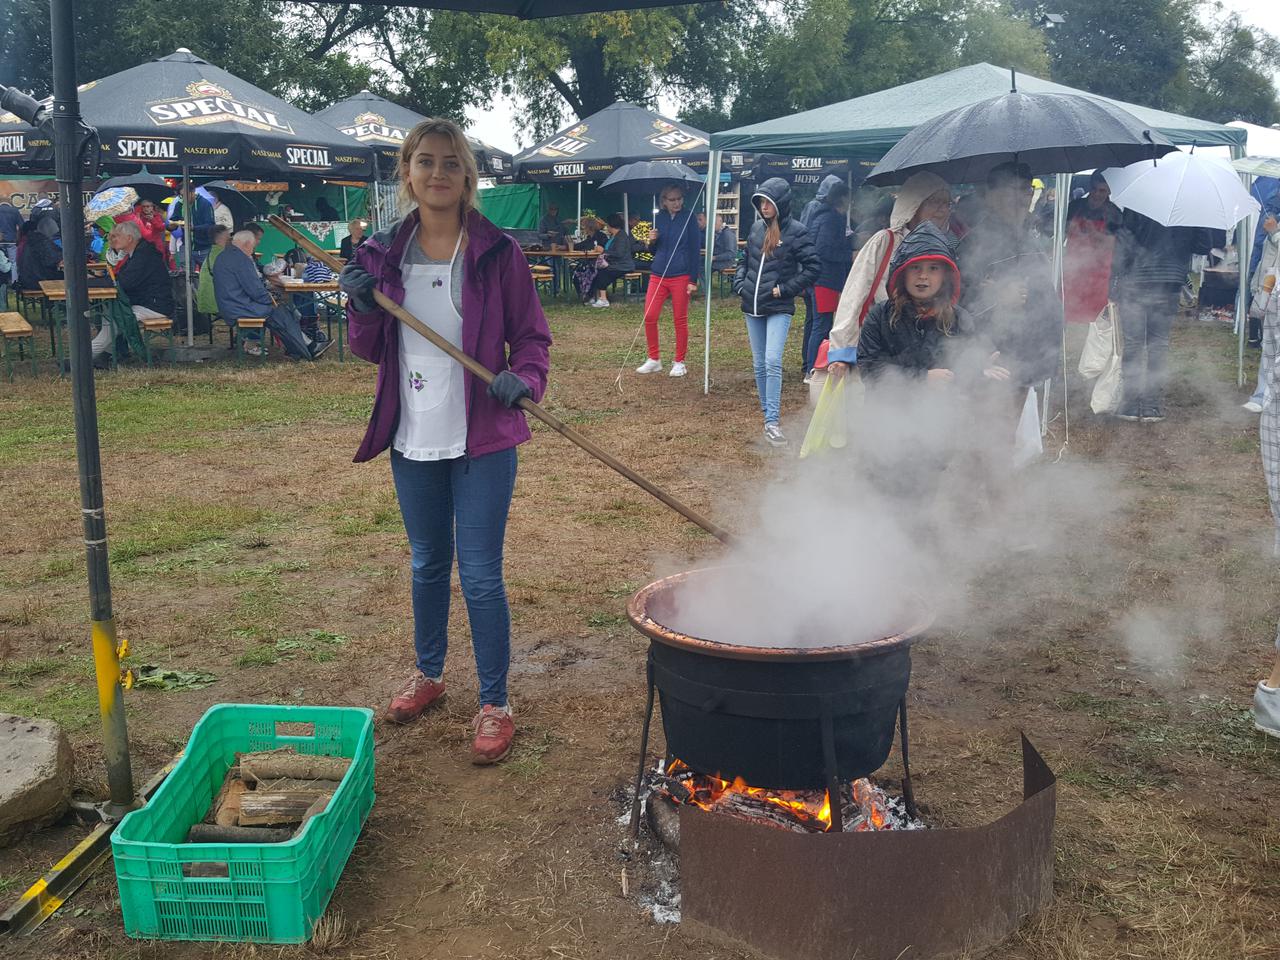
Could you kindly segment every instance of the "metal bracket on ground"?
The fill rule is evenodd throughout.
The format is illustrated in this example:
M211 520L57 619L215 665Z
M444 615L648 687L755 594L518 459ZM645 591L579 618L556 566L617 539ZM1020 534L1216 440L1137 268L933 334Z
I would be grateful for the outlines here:
M77 804L72 811L79 817L91 812L98 825L0 915L0 933L18 937L31 933L58 910L111 854L110 835L124 814L108 802L100 804ZM180 757L180 753L158 771L141 789L139 800L144 801L150 797L172 770Z

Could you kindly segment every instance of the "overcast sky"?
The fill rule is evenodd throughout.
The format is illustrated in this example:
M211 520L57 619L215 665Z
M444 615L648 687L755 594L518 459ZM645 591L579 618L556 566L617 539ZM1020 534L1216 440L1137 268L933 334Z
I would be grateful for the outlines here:
M524 134L517 131L514 119L517 105L501 97L490 109L470 108L467 112L469 123L468 132L489 144L514 153L530 145L530 139ZM1280 0L1224 0L1223 7L1228 10L1239 11L1247 22L1267 29L1274 34L1280 34ZM676 104L664 101L659 104L662 111L669 114L675 112ZM1280 75L1276 80L1280 86Z

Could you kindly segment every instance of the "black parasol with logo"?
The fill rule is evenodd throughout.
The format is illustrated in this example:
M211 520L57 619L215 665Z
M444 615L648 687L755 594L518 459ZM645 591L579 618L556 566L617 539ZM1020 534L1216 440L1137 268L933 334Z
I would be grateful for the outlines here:
M80 87L82 115L99 133L102 168L118 174L136 171L145 165L150 171L178 173L185 167L196 173L230 172L281 177L316 176L368 180L373 174L373 153L328 124L205 61L183 48L174 53ZM27 153L32 166L52 167L52 148L40 147Z
M336 103L316 113L315 117L331 125L376 152L380 175L393 178L397 167L400 148L409 130L426 117L366 90ZM468 135L467 139L474 153L482 175L509 180L513 173L513 159L511 155Z
M52 139L45 133L21 121L16 115L0 110L0 173L23 173L34 169L30 160L37 150L44 150L52 157Z
M621 166L639 161L678 160L699 173L706 174L709 156L709 134L632 104L620 101L561 131L517 156L515 163L517 178L538 183L602 181Z

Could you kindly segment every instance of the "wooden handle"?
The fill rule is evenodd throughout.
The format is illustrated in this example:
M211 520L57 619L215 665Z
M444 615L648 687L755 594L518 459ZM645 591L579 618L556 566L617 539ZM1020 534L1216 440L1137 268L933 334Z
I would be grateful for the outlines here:
M527 397L519 401L519 407L534 416L559 434L623 476L690 521L728 545L734 541L732 534L686 505L627 466ZM379 306L418 333L488 385L495 379L494 373L462 351L380 291L374 290L374 300ZM340 273L343 263L276 215L270 215L269 221L319 261Z

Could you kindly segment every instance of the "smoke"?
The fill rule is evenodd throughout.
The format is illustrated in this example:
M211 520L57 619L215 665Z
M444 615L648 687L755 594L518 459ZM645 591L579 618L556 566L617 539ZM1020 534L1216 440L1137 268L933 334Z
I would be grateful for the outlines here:
M979 377L932 387L918 380L876 383L863 403L853 382L848 448L778 465L777 474L752 493L751 521L723 563L692 578L676 596L665 625L688 635L741 645L804 648L862 643L926 625L972 629L976 621L989 628L1024 615L1035 602L1031 583L1038 577L1075 577L1098 557L1125 497L1107 467L1071 462L1013 470L1012 436L1021 408L1010 388Z

